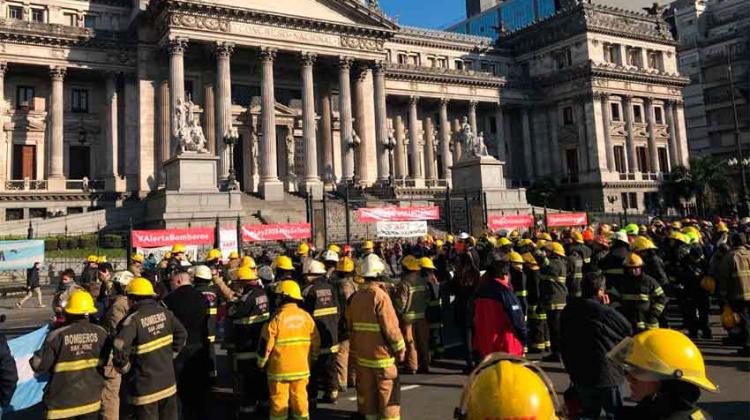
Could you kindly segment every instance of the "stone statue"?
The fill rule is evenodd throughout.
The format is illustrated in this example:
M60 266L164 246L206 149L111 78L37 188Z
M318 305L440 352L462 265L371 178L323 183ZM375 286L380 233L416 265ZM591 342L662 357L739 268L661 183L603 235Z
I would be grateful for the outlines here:
M357 133L353 129L352 133L352 137L349 143L349 147L352 149L357 150L361 144L361 140Z
M258 174L260 169L259 162L260 158L259 154L259 139L257 134L255 130L251 130L251 155L253 164L253 168L254 174Z
M484 133L480 132L478 136L475 136L471 126L468 122L468 118L464 115L461 130L459 137L462 147L462 156L468 156L475 157L488 156L487 148L484 142Z
M285 139L286 146L287 160L287 175L290 177L296 177L295 160L295 139L293 133L293 129L289 127L288 133Z
M208 153L207 144L203 131L195 116L193 102L189 99L178 99L175 111L174 122L173 126L174 128L173 136L177 139L177 155L187 152L191 152L203 154Z

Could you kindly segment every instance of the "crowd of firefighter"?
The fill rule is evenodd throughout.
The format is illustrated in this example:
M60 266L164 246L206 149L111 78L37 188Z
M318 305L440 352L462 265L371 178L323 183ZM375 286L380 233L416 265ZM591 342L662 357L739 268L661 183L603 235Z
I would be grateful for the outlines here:
M47 418L211 419L211 390L221 375L229 375L237 401L237 418L306 419L319 403L336 404L339 394L355 386L358 416L365 419L400 419L399 375L429 374L431 361L444 356L450 340L462 345L450 351L465 358L465 373L471 373L455 413L446 413L445 418L598 418L602 411L610 418L708 419L696 405L701 390L718 391L707 377L702 355L692 340L712 337L708 314L718 311L728 335L724 344L739 346L739 356L749 356L750 251L747 244L750 220L684 220L617 227L606 224L546 231L506 230L473 237L466 233L388 242L365 241L357 246L329 244L320 250L307 242L296 243L285 254L241 255L234 251L225 259L219 249L209 250L203 262L189 261L183 244L175 244L156 267L144 267L145 257L134 253L127 271L113 272L112 266L96 256L89 257L82 271L64 270L54 299L55 327L31 362L33 370L52 375L44 399ZM585 403L592 388L612 386L589 377L607 368L605 364L619 369L615 379L630 384L632 394L651 382L662 384L632 407L607 407L614 402ZM579 386L579 412L560 401L545 373L525 356L542 352L544 362L562 362L573 382L565 397ZM580 360L591 351L591 334L615 338L598 360ZM217 365L217 349L226 350L226 368ZM600 318L604 327L585 324Z

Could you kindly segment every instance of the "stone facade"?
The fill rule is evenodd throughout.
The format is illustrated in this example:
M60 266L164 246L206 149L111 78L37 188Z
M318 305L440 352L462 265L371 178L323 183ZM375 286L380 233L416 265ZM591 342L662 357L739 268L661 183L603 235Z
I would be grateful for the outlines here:
M27 2L0 0L0 125L0 217L14 217L30 208L64 209L71 200L88 200L94 207L129 197L139 199L165 188L164 165L177 151L172 128L177 100L191 98L213 155L218 157L216 186L226 185L230 167L234 169L242 190L273 200L285 200L285 192L311 191L315 194L349 181L366 187L388 185L428 192L451 185L451 168L462 154L456 137L466 116L475 134L483 136L492 154L504 162L509 185L524 185L542 176L553 176L564 184L557 205L593 209L619 209L620 203L609 205L606 196L627 193L644 210L644 193L656 192L661 172L687 160L681 90L688 81L677 74L675 44L660 18L585 3L575 4L536 24L496 39L398 26L371 3L349 0L245 0L180 1L168 0L34 0ZM225 140L235 127L240 137L231 152Z

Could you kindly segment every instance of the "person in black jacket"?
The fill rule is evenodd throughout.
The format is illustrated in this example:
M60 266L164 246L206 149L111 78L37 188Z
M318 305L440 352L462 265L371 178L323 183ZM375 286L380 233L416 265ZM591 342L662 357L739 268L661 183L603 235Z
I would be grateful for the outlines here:
M614 419L614 414L623 403L621 387L625 380L619 368L607 358L607 353L623 339L632 333L630 322L616 310L608 306L608 298L606 294L606 279L601 271L593 271L586 274L582 283L582 296L571 300L561 314L561 353L564 364L580 400L581 408L580 419L598 419L603 408L607 419Z
M166 305L174 314L187 331L188 335L186 344L174 361L175 373L177 380L177 391L180 404L180 410L183 419L203 419L208 417L207 408L208 393L210 386L210 369L208 330L208 305L202 293L192 286L190 273L181 271L173 274L171 280L171 288L172 292L165 297L164 301Z
M31 268L27 269L26 280L26 294L20 301L16 303L16 308L21 308L24 303L30 298L32 297L34 292L37 294L38 302L38 306L43 309L45 306L42 302L42 295L40 285L40 262L35 262Z
M12 355L5 335L0 332L0 407L5 407L9 405L16 388L18 380L18 375L15 361ZM4 320L6 315L0 315L0 319Z

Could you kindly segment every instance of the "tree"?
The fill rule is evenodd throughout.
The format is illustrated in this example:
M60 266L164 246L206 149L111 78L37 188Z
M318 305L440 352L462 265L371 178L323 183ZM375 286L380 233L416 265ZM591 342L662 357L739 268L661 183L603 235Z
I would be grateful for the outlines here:
M544 207L548 206L551 198L560 191L555 179L550 176L545 176L534 181L527 191L527 198L530 204Z
M666 204L677 209L683 209L684 202L695 199L697 208L700 214L706 214L707 210L722 203L727 200L730 194L729 180L726 163L714 156L708 155L690 158L690 167L678 166L673 169L660 187Z

